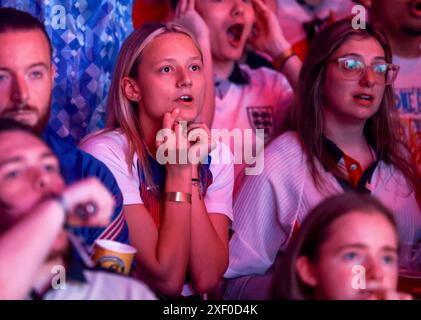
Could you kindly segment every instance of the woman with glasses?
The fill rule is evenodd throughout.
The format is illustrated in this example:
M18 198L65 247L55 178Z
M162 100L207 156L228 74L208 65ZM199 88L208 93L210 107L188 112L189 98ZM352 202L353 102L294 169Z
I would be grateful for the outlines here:
M272 142L264 152L265 168L260 176L248 176L235 201L234 210L233 236L230 243L230 265L225 276L231 278L254 274L264 274L273 264L278 253L283 252L293 233L310 210L330 195L346 192L370 193L377 198L394 213L398 226L400 241L413 241L421 237L421 214L413 192L421 187L407 151L397 138L396 122L392 84L400 68L392 64L390 47L385 37L369 25L364 29L353 30L351 20L343 20L326 28L313 42L300 74L296 105L293 111L293 130L285 133ZM239 297L235 284L227 286L226 297Z

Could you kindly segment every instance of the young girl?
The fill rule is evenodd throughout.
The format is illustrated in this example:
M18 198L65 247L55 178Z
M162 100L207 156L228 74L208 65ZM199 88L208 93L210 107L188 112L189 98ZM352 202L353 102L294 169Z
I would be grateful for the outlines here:
M421 216L414 192L420 185L412 165L408 163L409 155L396 137L395 122L391 120L395 113L392 84L399 68L392 64L390 48L384 36L368 25L366 29L353 30L351 21L345 19L326 28L315 38L301 72L297 97L297 105L294 111L294 131L287 132L275 140L265 151L265 169L262 175L248 177L234 205L235 219L233 226L234 234L230 244L230 263L226 276L232 278L250 274L264 274L273 263L278 252L282 252L292 235L295 228L300 226L301 222L309 210L330 195L346 192L370 193L382 201L395 215L398 225L400 240L411 242L421 237Z
M193 37L183 27L173 24L153 24L137 29L125 42L120 52L114 75L108 102L107 129L90 137L82 143L81 147L105 163L114 174L124 197L124 210L129 229L131 244L138 249L136 259L139 276L158 292L168 296L178 296L185 282L191 281L192 287L184 286L184 296L195 292L204 293L215 287L225 271L228 263L228 226L232 216L232 204L233 172L231 154L228 148L218 144L210 154L210 133L205 125L194 122L200 111L203 103L205 83L202 54ZM172 138L177 140L174 148L168 151L177 153L177 162L162 164L160 148ZM191 151L195 153L199 150L206 151L202 158L207 164L193 164L187 159L183 162L184 154ZM176 131L164 141L157 141L157 134ZM204 138L187 140L184 136L203 132ZM230 160L217 166L216 158Z
M411 299L408 294L400 293L396 291L398 279L398 240L397 227L391 212L371 196L352 193L346 193L325 200L308 214L298 232L289 245L281 265L274 278L274 298L298 300L319 299L339 300L388 299Z

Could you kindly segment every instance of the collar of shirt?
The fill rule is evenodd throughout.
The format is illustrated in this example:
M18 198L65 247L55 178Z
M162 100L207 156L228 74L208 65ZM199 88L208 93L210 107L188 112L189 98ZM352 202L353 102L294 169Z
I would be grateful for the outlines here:
M345 191L356 191L362 193L369 193L371 186L371 178L377 166L379 161L376 160L363 172L361 165L355 160L347 155L332 141L324 137L323 142L325 146L327 151L331 157L335 162L340 170L346 174L347 180L336 177L338 181ZM343 158L343 162L341 161Z
M234 65L233 69L230 75L227 79L219 80L215 79L214 81L215 85L215 91L219 98L221 99L225 96L229 89L231 84L244 85L246 85L250 83L250 78L248 74L243 70L240 67L238 62L235 62Z

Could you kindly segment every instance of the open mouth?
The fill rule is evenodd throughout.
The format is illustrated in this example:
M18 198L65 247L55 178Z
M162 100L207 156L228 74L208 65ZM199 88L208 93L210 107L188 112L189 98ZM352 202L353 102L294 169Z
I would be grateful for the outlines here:
M359 94L352 96L357 99L360 99L370 101L374 100L374 96L365 94Z
M231 45L237 46L240 44L242 37L244 29L244 25L242 24L234 24L228 28L226 34L227 32L228 39Z
M192 96L187 94L183 95L180 96L180 97L176 99L176 101L181 102L185 104L191 104L193 101L194 100Z
M374 100L374 96L373 95L365 94L357 94L353 96L354 100L358 102L359 104L366 105L370 105L372 104Z
M413 16L415 16L417 18L421 18L421 1L417 0L415 0L410 3L410 10Z

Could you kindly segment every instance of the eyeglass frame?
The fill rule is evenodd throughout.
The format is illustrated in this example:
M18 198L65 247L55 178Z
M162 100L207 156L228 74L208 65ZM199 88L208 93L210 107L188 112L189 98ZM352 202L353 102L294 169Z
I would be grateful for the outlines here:
M344 73L341 69L342 69L340 63L346 59L351 58L351 57L358 61L362 63L364 67L361 72L361 74L358 79L360 81L365 74L368 67L370 67L375 74L377 73L372 69L374 65L373 64L369 65L369 66L357 56L353 55L347 55L336 58L327 60L327 62L337 62L340 69L341 70L341 74L344 75ZM388 70L386 71L385 76L386 76L389 69L391 67L395 68L395 74L393 78L390 82L390 83L385 82L380 84L388 85L392 85L396 79L398 74L400 70L400 66L392 63L385 62L381 64L385 64L387 66ZM356 80L354 79L346 78L346 76L343 76L348 80Z

